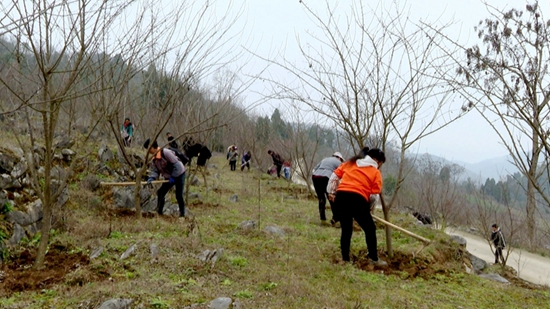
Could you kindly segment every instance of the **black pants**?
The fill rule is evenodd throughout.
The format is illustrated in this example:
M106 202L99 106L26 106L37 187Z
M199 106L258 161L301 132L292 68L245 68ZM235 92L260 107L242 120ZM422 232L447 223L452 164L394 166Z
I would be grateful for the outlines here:
M277 175L277 177L280 178L281 171L282 167L282 163L281 165L274 164L276 165Z
M165 197L170 188L172 188L175 184L175 193L179 208L180 217L185 217L185 205L183 197L183 193L185 180L185 171L183 174L175 178L175 183L172 184L168 183L163 183L157 192L158 197L158 201L157 208L158 214L162 215L164 207L165 201Z
M247 169L250 170L250 163L248 161L244 163L241 165L241 171L243 171L245 167L249 168Z
M495 263L496 265L499 261L499 256L503 265L505 263L505 259L503 253L503 248L501 247L496 247L495 250L494 254L495 256Z
M326 189L328 184L329 178L327 177L318 177L312 176L312 180L315 191L317 195L320 218L322 220L326 220L325 210L327 198L327 193ZM336 218L335 211L334 203L329 200L329 201L333 215L333 220L338 221Z
M238 161L229 161L231 171L235 171L236 169L236 162Z
M350 260L349 252L352 234L353 232L353 218L358 223L365 233L365 238L368 251L368 257L375 261L378 261L376 230L375 225L370 212L370 203L361 195L357 193L341 191L338 191L336 195L336 202L338 206L338 214L341 224L341 237L340 241L342 257L345 262Z
M123 139L123 143L125 147L130 147L131 145L131 140L130 136L125 137Z

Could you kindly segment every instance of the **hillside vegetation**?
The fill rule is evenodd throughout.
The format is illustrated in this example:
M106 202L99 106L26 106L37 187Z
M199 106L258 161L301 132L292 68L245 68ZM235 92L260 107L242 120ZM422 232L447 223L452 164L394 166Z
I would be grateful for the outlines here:
M466 252L444 234L417 224L412 216L395 212L392 216L395 223L433 241L427 248L417 240L394 230L393 237L395 256L390 258L384 252L384 230L378 225L378 247L380 256L389 263L389 267L375 268L366 261L366 248L362 231L355 231L352 241L352 263L342 263L339 250L340 229L319 223L316 198L309 196L305 188L271 176L257 170L230 172L224 156L217 154L210 161L207 178L208 188L202 183L190 186L190 197L187 204L194 218L184 220L169 216L161 217L148 213L138 220L131 209L115 208L111 187L101 187L95 191L87 190L80 181L90 172L82 170L72 178L69 203L59 212L46 258L46 268L37 272L30 268L39 238L25 239L20 247L13 248L3 265L0 308L97 308L106 301L116 298L132 299L131 308L208 308L210 302L219 297L230 297L234 308L362 308L547 308L550 301L550 289L519 282L509 271L502 274L513 283L504 285L466 272ZM98 174L104 180L112 180ZM168 195L174 204L175 198Z

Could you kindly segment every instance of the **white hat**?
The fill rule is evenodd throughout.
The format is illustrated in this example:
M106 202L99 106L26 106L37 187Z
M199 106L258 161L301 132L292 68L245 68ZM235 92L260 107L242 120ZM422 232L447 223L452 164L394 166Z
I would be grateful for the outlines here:
M345 160L343 157L340 152L335 152L333 155L333 157L336 157L342 159L340 160Z

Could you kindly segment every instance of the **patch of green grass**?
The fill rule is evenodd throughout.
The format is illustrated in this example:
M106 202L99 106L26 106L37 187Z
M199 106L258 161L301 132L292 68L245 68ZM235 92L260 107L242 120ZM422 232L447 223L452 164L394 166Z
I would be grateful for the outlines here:
M109 238L114 239L120 239L124 237L125 237L124 234L118 231L111 231L110 235L109 233Z
M150 303L151 307L153 308L160 309L167 308L171 308L171 304L169 301L162 299L162 297L161 296L157 296L157 297L151 300Z
M224 286L230 286L234 283L229 279L225 279L220 283Z
M275 289L278 285L277 283L273 282L269 282L262 284L260 288L262 289L260 290L269 291Z
M2 208L0 212L1 213L5 214L13 211L14 210L14 206L13 205L10 201L6 201L2 206Z
M239 298L243 298L247 299L255 297L253 296L255 295L251 292L247 290L243 290L234 293L233 296Z
M248 265L248 261L246 258L239 256L230 256L232 257L228 257L228 259L232 265L240 267L244 267Z

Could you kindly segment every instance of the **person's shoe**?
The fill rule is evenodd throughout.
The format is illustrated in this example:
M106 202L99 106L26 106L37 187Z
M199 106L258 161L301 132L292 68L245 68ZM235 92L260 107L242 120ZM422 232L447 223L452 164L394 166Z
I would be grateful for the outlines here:
M369 263L375 266L382 267L388 266L388 263L380 259L379 259L375 261L369 258Z

